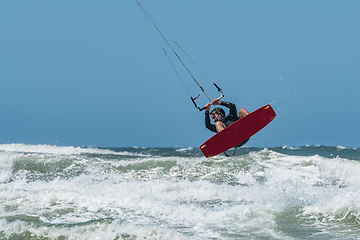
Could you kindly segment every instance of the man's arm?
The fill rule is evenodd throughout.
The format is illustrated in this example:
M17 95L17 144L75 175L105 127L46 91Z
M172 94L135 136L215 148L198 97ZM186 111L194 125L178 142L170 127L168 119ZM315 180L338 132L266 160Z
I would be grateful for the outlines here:
M230 114L233 115L237 116L237 109L235 104L228 102L226 102L220 101L220 104L218 105L221 105L230 109Z
M217 133L216 126L210 123L210 115L208 110L206 111L205 112L205 124L206 128L213 132Z

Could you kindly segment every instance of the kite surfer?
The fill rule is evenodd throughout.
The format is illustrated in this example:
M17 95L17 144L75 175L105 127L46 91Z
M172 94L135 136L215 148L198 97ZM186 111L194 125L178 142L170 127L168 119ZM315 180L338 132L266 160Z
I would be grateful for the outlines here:
M223 153L227 156L230 156L225 152L231 148L236 149L248 142L250 137L267 125L276 115L270 105L267 105L251 113L251 114L242 107L238 112L235 104L227 102L220 101L224 96L221 88L206 75L206 74L179 45L140 4L137 0L136 0L148 23L165 54L175 71L179 79L183 85L195 107L201 111L205 110L205 125L210 131L221 134L216 134L199 147L206 157L214 156ZM206 77L215 87L217 89L221 96L212 101L206 93L204 89L200 84L182 59L183 57L187 57ZM186 71L196 84L200 88L201 92L195 97L190 92L181 76L172 60L173 59L178 60ZM198 107L196 101L201 95L204 95L210 103L206 104L203 108ZM220 105L230 109L230 113L226 116L225 111L221 108L216 108L209 113L211 105ZM175 47L177 47L181 50L180 55L175 51ZM168 55L167 50L171 50L174 55ZM215 124L211 124L210 119L210 114L214 123ZM242 120L237 122L240 118L244 118ZM219 133L226 128L227 129L221 133Z

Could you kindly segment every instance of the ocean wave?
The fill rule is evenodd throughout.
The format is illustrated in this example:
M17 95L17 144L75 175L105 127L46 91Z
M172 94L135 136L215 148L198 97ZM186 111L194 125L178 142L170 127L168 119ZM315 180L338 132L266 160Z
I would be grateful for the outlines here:
M282 239L297 238L300 231L302 238L315 237L314 233L321 234L323 239L346 238L351 234L360 234L360 182L357 177L360 161L330 155L334 153L352 156L358 152L354 150L321 146L293 148L240 148L236 156L228 157L221 155L206 159L197 148L137 148L81 149L64 147L36 145L32 146L4 146L9 148L0 150L0 169L1 173L0 196L1 207L0 228L0 236L19 236L28 234L42 238L54 238L72 236L85 239L91 233L103 239L150 237L156 239L202 239L220 239L277 238ZM127 152L140 155L136 157L113 154ZM68 154L55 153L59 150Z
M89 147L80 147L68 146L44 145L38 144L40 145L30 145L19 143L15 143L11 144L0 144L0 151L12 152L33 153L47 154L60 155L72 155L89 154L112 155L121 155L142 156L146 156L146 154L137 154L132 152L124 151L115 151L108 149L97 148Z
M186 151L190 151L194 149L195 148L189 147L187 148L180 148L175 150L179 152Z

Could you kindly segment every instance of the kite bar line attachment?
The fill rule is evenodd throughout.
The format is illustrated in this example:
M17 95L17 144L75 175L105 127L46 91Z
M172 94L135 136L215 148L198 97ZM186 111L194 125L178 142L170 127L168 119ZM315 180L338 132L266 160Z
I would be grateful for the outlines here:
M200 87L202 91L198 96L194 98L192 96L191 99L197 109L199 109L199 111L202 111L206 108L204 107L202 108L198 107L195 101L196 99L200 97L200 95L204 93L206 95L202 87ZM214 85L217 89L220 94L220 95L221 96L216 99L219 100L223 98L224 96L224 95L221 88L220 88L215 84L217 83L213 83ZM212 102L210 102L210 105L212 105ZM208 97L209 101L211 100Z

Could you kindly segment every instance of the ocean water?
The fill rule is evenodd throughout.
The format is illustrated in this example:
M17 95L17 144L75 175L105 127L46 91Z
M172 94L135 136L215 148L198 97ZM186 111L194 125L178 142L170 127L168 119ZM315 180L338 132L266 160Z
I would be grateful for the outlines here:
M310 239L360 239L360 149L356 148L316 146L265 148L240 148L232 158L221 155L208 159L204 158L198 148L89 148L15 144L1 144L0 149L0 239Z

